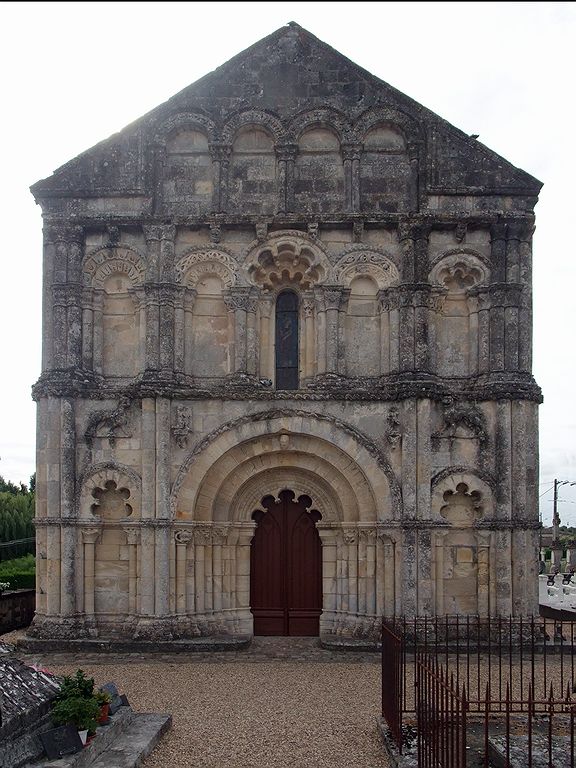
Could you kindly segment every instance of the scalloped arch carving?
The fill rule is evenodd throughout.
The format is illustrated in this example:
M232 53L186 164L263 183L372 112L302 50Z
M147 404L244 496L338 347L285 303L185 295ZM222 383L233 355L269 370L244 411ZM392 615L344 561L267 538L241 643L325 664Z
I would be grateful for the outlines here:
M94 493L101 489L106 489L113 486L118 489L127 488L130 492L130 505L132 509L131 520L135 519L140 517L141 503L141 478L134 470L129 467L116 463L109 462L94 465L88 468L79 479L78 488L78 514L79 518L94 520L94 516L91 510L97 497Z
M247 254L244 265L250 281L255 285L264 289L275 289L281 286L291 285L306 290L317 284L324 282L331 276L332 270L331 264L322 249L310 239L304 238L300 232L279 232L273 234L263 243L259 243Z
M380 290L396 284L400 281L400 273L391 256L382 250L378 250L361 246L351 249L347 249L345 253L336 263L334 270L336 281L349 287L352 281L358 277L372 277Z
M262 507L261 500L267 495L272 495L277 498L282 490L291 489L297 496L306 495L312 499L312 507L319 511L324 522L335 522L343 520L343 513L341 504L337 496L324 479L305 469L298 467L291 468L281 467L264 470L248 479L238 490L232 501L232 506L236 520L249 521L254 510Z
M266 129L272 136L275 143L282 143L285 139L285 133L281 122L278 117L271 113L264 110L250 109L233 115L227 119L222 131L222 142L226 144L231 144L236 134L242 127L251 125Z
M164 145L172 135L176 133L180 130L191 129L199 130L207 135L209 141L214 141L216 137L216 130L215 123L205 115L189 112L174 114L158 126L155 137L156 142Z
M446 507L459 498L466 500L470 509L470 517L469 524L479 517L492 517L494 509L494 499L492 489L488 483L472 471L461 468L449 468L432 481L433 490L431 504L433 515L437 518L446 519L447 512Z
M485 284L490 280L490 270L484 259L476 252L471 249L461 248L463 249L453 249L436 259L430 272L430 283L445 288L454 293L461 293L474 286Z
M111 275L121 273L127 275L133 288L142 285L145 279L146 269L146 260L137 250L128 246L121 245L112 247L106 246L99 247L87 254L83 261L84 286L103 289L106 281Z
M218 275L226 289L236 285L238 264L229 254L219 249L201 249L191 248L180 256L176 263L175 268L177 280L188 287L194 288L202 276L208 274Z

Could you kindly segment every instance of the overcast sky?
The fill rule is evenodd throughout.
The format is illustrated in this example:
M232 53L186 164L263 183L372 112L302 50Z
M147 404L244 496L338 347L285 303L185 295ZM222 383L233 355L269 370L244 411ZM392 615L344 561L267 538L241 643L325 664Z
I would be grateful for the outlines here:
M0 3L2 98L2 256L0 314L1 375L0 380L0 475L15 482L27 482L35 467L35 408L29 389L40 373L41 216L28 187L79 153L108 137L250 45L293 20L355 62L470 134L479 134L481 142L545 183L536 211L537 230L534 239L534 374L546 397L540 412L541 510L545 524L550 520L552 493L547 491L555 477L576 482L576 410L574 405L576 373L576 263L573 238L576 169L573 148L576 114L573 82L576 74L576 3L487 3L279 2ZM576 488L562 487L559 509L563 522L576 524Z

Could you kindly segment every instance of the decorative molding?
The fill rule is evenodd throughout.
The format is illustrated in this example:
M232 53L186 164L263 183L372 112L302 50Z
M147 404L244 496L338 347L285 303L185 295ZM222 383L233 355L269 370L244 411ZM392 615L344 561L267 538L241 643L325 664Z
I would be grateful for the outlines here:
M178 258L175 264L175 272L177 281L192 288L196 286L202 276L208 274L215 274L221 279L225 288L230 288L236 284L238 265L234 258L227 252L221 248L216 249L208 247L204 248L193 247L187 250Z
M183 449L187 446L190 433L193 431L192 424L192 412L189 407L182 405L176 405L174 410L176 415L174 422L171 429L173 435L179 447Z
M400 274L391 255L382 249L378 249L362 245L352 245L345 249L343 254L336 263L334 269L335 276L337 281L349 286L355 277L370 277L375 280L379 289L383 289L399 283L400 279Z
M111 247L103 246L91 251L84 257L82 266L85 286L103 289L105 280L111 275L117 273L122 273L127 275L133 287L138 287L144 283L146 272L146 260L135 248L124 245Z
M93 440L98 437L108 439L110 447L114 447L118 436L117 432L126 428L128 424L128 418L127 413L132 403L132 399L128 396L121 396L117 405L114 409L96 411L90 415L84 436L87 445L92 448ZM131 437L126 432L122 432L121 437ZM106 431L102 435L102 429Z
M222 141L231 145L238 131L245 126L253 126L259 128L263 128L272 135L275 145L285 141L285 132L280 118L274 114L268 111L251 108L228 116L224 124L222 131Z
M471 403L456 402L449 405L444 409L444 424L443 428L430 436L432 440L448 439L452 440L460 438L456 433L459 427L464 427L471 432L474 437L479 440L480 446L485 447L488 442L488 434L485 417L482 411L475 405Z

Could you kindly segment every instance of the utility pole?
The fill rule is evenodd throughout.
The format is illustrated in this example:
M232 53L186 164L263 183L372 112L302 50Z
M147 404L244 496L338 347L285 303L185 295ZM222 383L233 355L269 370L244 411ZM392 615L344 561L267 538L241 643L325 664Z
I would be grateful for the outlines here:
M554 490L553 513L553 518L552 522L553 532L553 540L554 542L558 541L559 537L560 518L558 512L558 485L563 484L560 480L554 479Z

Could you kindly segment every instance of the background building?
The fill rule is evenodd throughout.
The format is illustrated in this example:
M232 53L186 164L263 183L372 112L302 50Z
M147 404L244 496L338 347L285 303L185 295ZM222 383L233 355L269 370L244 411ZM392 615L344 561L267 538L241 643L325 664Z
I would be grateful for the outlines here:
M529 614L538 606L537 406L542 396L531 375L531 242L539 182L339 54L294 23L251 47L111 138L73 160L31 188L45 215L43 372L33 391L38 403L37 533L38 599L33 632L42 637L185 637L200 634L373 634L381 614Z

